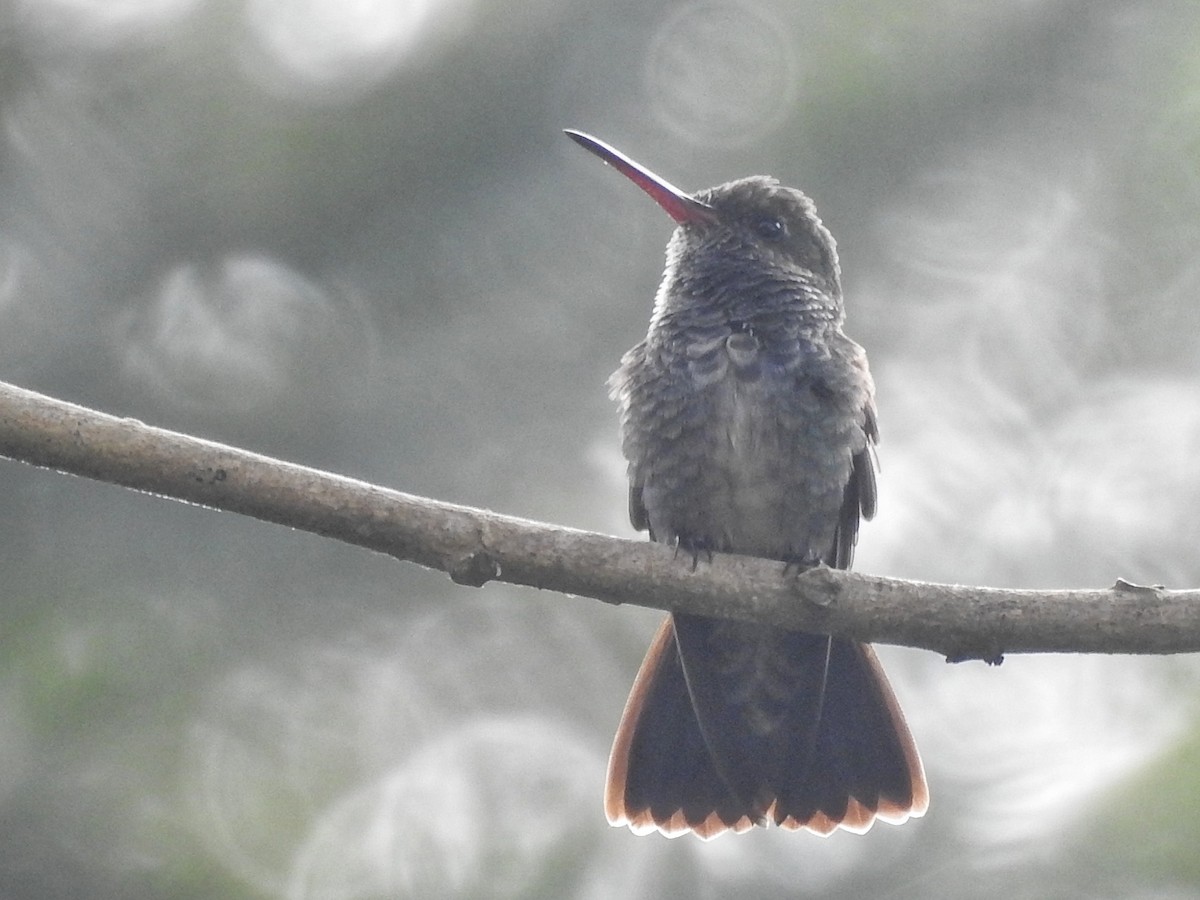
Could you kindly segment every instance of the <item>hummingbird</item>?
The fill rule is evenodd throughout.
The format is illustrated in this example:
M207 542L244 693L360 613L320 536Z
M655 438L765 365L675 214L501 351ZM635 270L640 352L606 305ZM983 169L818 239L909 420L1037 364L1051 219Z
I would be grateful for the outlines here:
M876 513L875 447L878 435L873 383L864 350L843 333L844 309L836 244L807 195L772 178L754 175L688 194L597 138L569 129L566 135L642 188L676 223L646 337L626 353L608 385L620 411L622 452L628 463L630 520L635 528L697 560L722 551L781 561L786 572L818 565L850 568L860 525ZM607 772L605 811L610 824L671 837L691 832L704 839L770 824L827 835L839 828L862 834L878 819L897 824L925 813L929 796L922 763L901 709L871 646L848 639L674 612L659 627L634 682L614 740Z

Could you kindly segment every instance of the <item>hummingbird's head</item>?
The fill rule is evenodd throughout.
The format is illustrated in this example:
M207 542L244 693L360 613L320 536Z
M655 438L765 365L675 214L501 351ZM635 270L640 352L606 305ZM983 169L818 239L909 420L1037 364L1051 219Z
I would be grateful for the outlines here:
M567 135L633 181L679 224L668 248L668 276L685 283L686 293L744 296L775 286L795 285L814 301L825 299L840 312L840 271L834 239L818 217L813 202L801 191L781 185L776 179L763 176L748 177L688 194L603 142L584 133L568 130Z
M682 241L690 257L711 257L725 265L749 269L776 270L780 274L810 282L836 299L840 297L840 270L834 239L819 218L812 200L800 191L780 184L776 179L764 176L751 176L699 191L692 197L714 212L711 220L683 225Z

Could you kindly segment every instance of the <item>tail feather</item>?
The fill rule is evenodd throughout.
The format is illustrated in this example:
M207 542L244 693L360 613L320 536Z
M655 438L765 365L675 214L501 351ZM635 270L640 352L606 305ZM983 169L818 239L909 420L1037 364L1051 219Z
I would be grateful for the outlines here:
M628 825L638 834L658 830L671 837L690 831L707 838L728 830L745 831L755 824L727 789L713 762L693 711L678 654L672 618L666 618L655 635L627 701L610 756L605 797L606 816L612 825Z
M925 812L929 794L917 749L876 657L869 646L842 639L742 626L691 616L671 616L663 622L647 654L627 702L610 757L605 805L609 822L643 833L657 830L671 837L690 831L706 839L727 831L742 832L771 820L785 828L828 834L837 828L863 833L878 819L896 824ZM771 666L757 673L765 683L748 688L744 662L752 658L761 669L762 653L739 653L739 641L772 639Z

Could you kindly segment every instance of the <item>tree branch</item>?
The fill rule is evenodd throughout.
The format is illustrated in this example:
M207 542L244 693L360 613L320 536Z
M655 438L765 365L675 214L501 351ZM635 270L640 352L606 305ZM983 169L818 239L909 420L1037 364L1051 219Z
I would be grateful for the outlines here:
M1200 591L1171 591L1121 582L1105 590L1030 591L915 582L821 568L784 577L780 563L723 553L697 567L664 546L564 528L418 497L98 412L0 383L0 454L27 463L304 530L447 572L457 583L476 586L495 580L620 603L752 621L938 651L952 660L975 658L996 661L1006 652L1176 653L1200 651Z

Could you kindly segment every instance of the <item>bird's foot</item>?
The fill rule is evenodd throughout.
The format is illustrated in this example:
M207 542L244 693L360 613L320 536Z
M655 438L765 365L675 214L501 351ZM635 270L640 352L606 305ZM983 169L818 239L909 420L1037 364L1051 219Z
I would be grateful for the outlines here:
M712 542L705 538L690 538L676 535L674 542L675 558L682 552L691 556L691 569L694 573L697 567L700 557L704 557L706 562L711 564L713 560L713 549Z
M785 559L783 573L784 577L791 575L799 575L808 570L816 567L822 564L822 561L818 555L810 551L802 555L797 555L791 556Z

